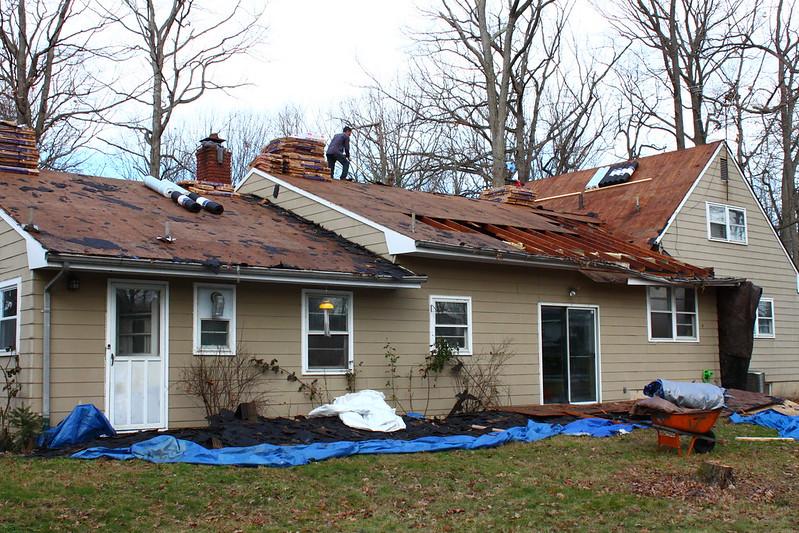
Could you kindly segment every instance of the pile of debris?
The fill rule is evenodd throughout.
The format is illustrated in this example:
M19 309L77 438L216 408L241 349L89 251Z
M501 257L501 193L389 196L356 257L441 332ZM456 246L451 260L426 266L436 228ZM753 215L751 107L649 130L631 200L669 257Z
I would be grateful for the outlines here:
M273 140L267 145L250 165L271 174L275 174L329 181L330 176L324 153L325 142L319 140L302 138L285 137Z
M496 202L500 202L508 204L530 207L536 207L535 202L535 196L532 191L524 187L513 185L506 185L502 187L485 190L481 194L479 199Z
M24 126L19 126L9 121L0 121L0 171L35 175L39 174L38 167L39 155L33 130Z
M178 185L191 192L205 196L222 196L224 197L239 196L239 193L235 192L233 185L217 183L191 180L177 182Z

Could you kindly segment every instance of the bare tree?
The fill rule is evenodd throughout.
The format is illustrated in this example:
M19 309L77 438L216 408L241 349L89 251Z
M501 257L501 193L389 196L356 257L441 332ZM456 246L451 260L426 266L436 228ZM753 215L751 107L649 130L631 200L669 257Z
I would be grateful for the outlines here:
M678 149L685 148L687 138L697 145L706 143L711 118L708 113L708 100L714 99L713 89L718 80L718 72L730 54L740 43L742 36L735 31L737 19L749 13L741 8L745 0L614 0L619 13L607 15L620 35L631 43L639 44L636 67L645 69L650 74L649 80L655 84L661 84L665 78L670 97L671 118L663 122L660 106L655 107L643 102L632 103L639 113L646 109L648 122L654 125L656 129L667 129L674 138ZM686 126L686 122L691 124L690 130ZM651 60L658 58L656 63Z
M126 32L135 43L129 52L147 64L148 80L143 85L117 92L119 96L146 108L146 118L134 121L111 120L115 124L137 133L147 146L145 155L134 147L110 140L105 140L123 152L144 159L149 174L160 178L164 167L164 137L176 110L200 99L206 92L231 89L242 86L243 82L236 80L218 80L212 76L216 67L235 56L244 53L261 35L260 19L262 12L247 13L240 0L231 3L219 14L204 8L198 0L171 0L165 3L154 0L122 0L122 14L106 8L105 14L122 31ZM224 5L216 1L215 6Z
M114 55L109 48L101 49L95 45L98 35L105 26L105 21L92 12L89 3L70 0L47 1L43 0L16 0L0 3L0 81L9 91L14 107L12 119L21 124L29 125L34 131L41 155L41 167L69 170L82 163L76 152L88 143L94 132L93 124L97 113L112 108L116 102L102 102L98 96L103 84L91 73L104 70L97 63L102 58Z

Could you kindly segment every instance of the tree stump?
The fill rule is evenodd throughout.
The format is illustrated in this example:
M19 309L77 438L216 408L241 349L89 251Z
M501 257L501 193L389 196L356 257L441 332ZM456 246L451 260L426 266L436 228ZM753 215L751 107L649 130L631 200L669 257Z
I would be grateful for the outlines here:
M723 489L725 489L734 483L733 467L713 462L706 461L701 464L697 473L700 480L707 484L716 485Z

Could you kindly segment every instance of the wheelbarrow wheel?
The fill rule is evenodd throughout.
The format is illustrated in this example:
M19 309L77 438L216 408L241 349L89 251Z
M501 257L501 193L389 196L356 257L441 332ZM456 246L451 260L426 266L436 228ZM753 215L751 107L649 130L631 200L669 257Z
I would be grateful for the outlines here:
M697 438L694 444L693 450L697 453L708 453L714 449L715 445L715 435L713 431L708 431L708 432ZM703 436L709 437L704 439Z

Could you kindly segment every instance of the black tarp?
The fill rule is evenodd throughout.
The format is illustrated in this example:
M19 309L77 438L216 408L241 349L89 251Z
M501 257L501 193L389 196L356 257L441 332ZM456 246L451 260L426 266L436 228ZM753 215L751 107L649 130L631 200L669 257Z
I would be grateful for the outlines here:
M753 348L754 327L758 305L763 289L747 281L738 286L719 288L717 295L719 347L719 357L722 386L726 388L746 389L747 383L747 376Z

